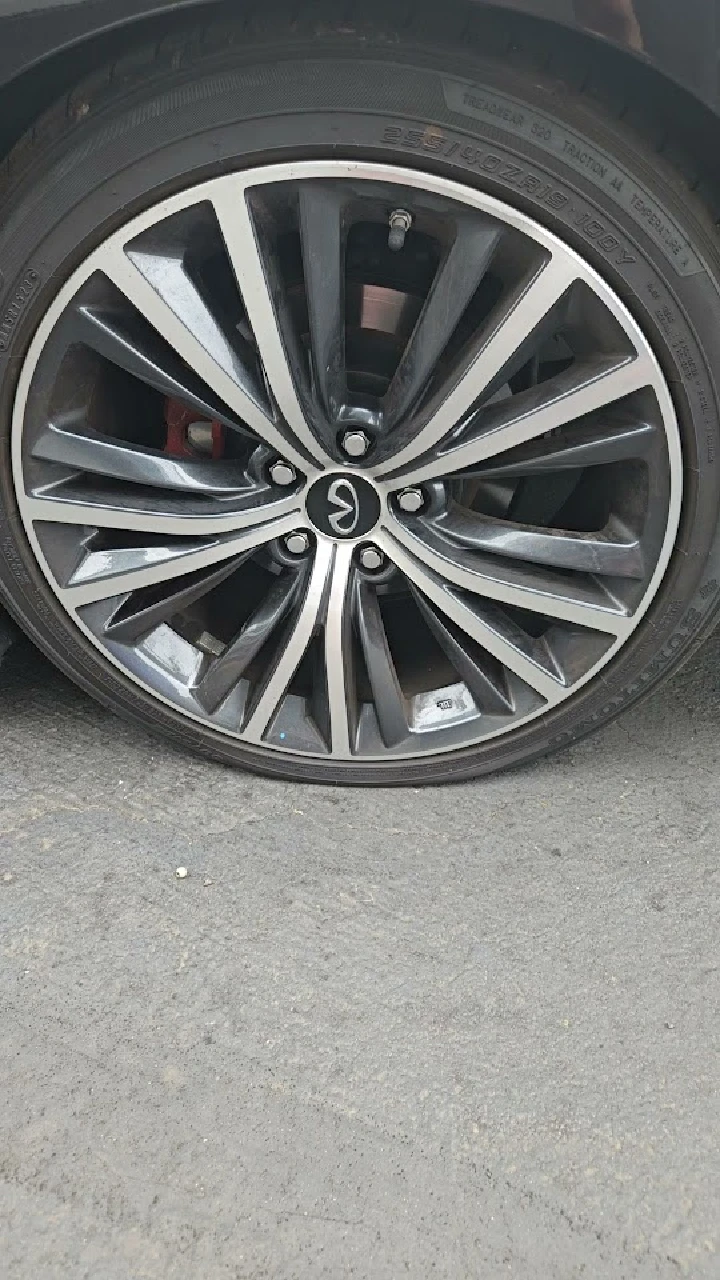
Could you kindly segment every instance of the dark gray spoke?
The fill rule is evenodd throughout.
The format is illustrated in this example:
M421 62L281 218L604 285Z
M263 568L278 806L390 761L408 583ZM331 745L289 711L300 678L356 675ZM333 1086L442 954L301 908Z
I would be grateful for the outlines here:
M35 458L56 462L90 473L145 486L176 490L189 494L201 494L226 497L245 494L249 496L262 491L267 499L269 489L249 482L244 465L231 460L215 462L200 459L178 458L122 441L49 424L39 435L32 452Z
M518 476L546 475L565 470L580 470L590 466L597 466L646 457L662 434L653 422L630 422L622 424L605 424L601 423L565 427L558 436L535 440L489 462L482 462L462 473L490 479Z
M373 697L374 706L382 738L387 747L397 746L407 738L409 731L407 702L402 692L388 642L375 587L364 581L359 581L356 590L356 610L357 626Z
M226 406L207 394L201 382L170 347L160 339L156 332L144 321L142 335L133 334L131 324L108 308L78 306L74 320L74 334L77 340L90 347L114 364L166 396L178 399L198 412L199 418L218 421L235 431L247 434L247 429L229 414Z
M645 387L653 381L654 371L650 358L639 356L619 361L604 356L571 368L548 381L479 411L471 428L463 432L459 440L410 465L401 472L402 483L409 484L465 470L501 453L563 427L618 401Z
M186 271L182 255L177 253L152 253L114 246L103 257L103 269L106 275L178 354L251 430L269 445L302 469L308 470L307 454L284 433L264 392L196 288Z
M423 538L411 533L398 522L393 522L392 539L397 539L411 554L439 575L462 589L501 603L539 613L546 617L617 635L625 634L628 628L628 612L607 589L592 577L560 573L546 568L536 568L526 564L514 566L489 555L484 556L457 548L428 528L423 529Z
M347 197L334 185L319 181L303 184L299 190L299 213L304 272L310 327L311 352L317 392L323 409L330 423L336 420L345 401L346 392L345 371L345 242L343 215Z
M490 319L488 331L481 336L451 389L440 393L429 407L411 438L378 462L374 469L377 475L401 473L415 478L416 468L413 464L446 437L480 400L507 366L520 347L572 285L577 274L572 264L565 259L552 258L541 266L518 291L504 301ZM466 465L470 465L474 458L468 458Z
M163 623L167 623L175 615L206 595L235 572L252 553L248 551L211 570L201 570L169 586L148 588L131 593L124 603L111 616L104 628L104 634L108 639L124 644L134 644Z
M467 598L445 578L407 552L396 539L385 533L377 541L412 585L424 595L461 630L465 632L500 663L549 702L559 701L565 687L565 682L546 649L526 634L490 601Z
M469 690L479 710L488 715L510 715L513 710L512 702L504 681L497 671L491 670L489 656L467 634L462 632L448 617L442 615L414 585L410 583L411 590L418 606L429 627L456 671Z
M195 688L195 694L198 700L207 711L214 712L227 697L280 623L294 605L305 582L307 576L300 570L296 572L290 572L277 580L269 590L261 605L244 625L222 655L211 661L207 670Z
M553 568L585 573L638 579L643 576L643 557L639 538L631 534L615 519L601 533L583 533L531 526L467 511L458 506L453 506L429 526L456 546L503 556Z
M64 602L72 608L159 584L227 560L292 531L296 519L291 515L244 531L203 541L187 539L169 542L165 545L135 546L86 550L61 592Z
M384 413L387 427L391 429L406 416L416 403L428 383L437 361L466 309L490 264L502 232L498 224L479 215L459 218L456 237L440 264L433 284L385 398Z

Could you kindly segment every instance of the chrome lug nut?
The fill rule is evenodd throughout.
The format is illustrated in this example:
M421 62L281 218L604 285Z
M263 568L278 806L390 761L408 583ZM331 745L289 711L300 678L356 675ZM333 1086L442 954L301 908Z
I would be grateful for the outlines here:
M353 458L359 458L364 456L367 452L371 444L370 437L363 431L355 430L346 432L342 438L341 447L347 456Z
M270 466L269 473L273 482L281 486L287 486L293 483L296 478L296 472L292 465L281 459L279 459Z
M414 514L421 510L425 503L425 498L421 489L417 488L408 488L401 492L397 498L397 504L402 511L409 514Z
M361 550L359 558L361 566L365 569L371 571L375 571L381 568L384 563L384 557L378 548L371 546L366 546Z
M303 555L308 551L310 544L310 540L308 534L301 530L297 530L287 535L285 539L285 547L292 555Z

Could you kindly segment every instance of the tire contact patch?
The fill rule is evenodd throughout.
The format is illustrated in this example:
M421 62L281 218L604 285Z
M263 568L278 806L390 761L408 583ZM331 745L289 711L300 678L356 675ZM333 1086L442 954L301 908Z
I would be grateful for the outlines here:
M682 277L691 276L704 270L702 263L677 225L657 204L651 195L624 169L564 125L560 127L552 118L468 82L443 77L443 89L447 106L454 113L489 122L530 142L544 151L557 157L604 192L645 228L648 235Z

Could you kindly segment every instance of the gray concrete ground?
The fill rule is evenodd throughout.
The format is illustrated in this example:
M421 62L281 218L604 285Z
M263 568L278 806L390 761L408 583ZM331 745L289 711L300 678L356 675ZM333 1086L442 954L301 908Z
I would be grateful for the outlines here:
M584 745L519 773L455 789L377 793L293 788L190 759L110 717L24 648L0 674L1 827L0 1270L3 1280L288 1277L512 1277L533 1280L720 1276L720 1178L718 884L720 852L720 637L667 690Z

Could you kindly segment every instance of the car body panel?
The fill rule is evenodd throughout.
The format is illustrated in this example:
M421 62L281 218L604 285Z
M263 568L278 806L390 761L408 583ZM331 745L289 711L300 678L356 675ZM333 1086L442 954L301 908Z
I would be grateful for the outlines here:
M608 40L639 59L650 63L716 112L720 109L720 82L717 53L718 0L616 0L495 0L495 7L518 11ZM211 8L214 0L0 0L0 88L43 60L101 34L175 10Z

